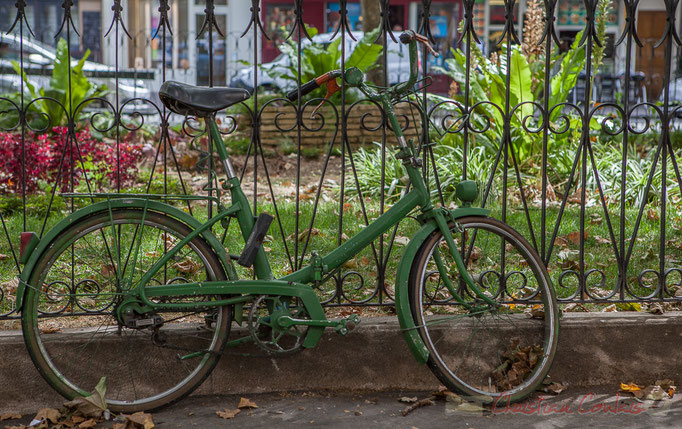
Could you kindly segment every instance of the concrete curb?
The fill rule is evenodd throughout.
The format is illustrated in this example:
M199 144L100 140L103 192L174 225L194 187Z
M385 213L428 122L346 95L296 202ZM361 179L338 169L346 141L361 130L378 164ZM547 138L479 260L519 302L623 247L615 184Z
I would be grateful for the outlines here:
M262 357L250 358L225 355L213 373L198 390L196 394L214 394L255 393L300 390L424 390L436 388L439 383L426 366L418 365L409 351L395 318L365 318L359 328L343 338L328 330L317 348L293 356L277 358ZM678 349L682 343L682 312L671 312L663 315L643 313L570 313L563 316L558 350L550 375L556 381L568 382L572 386L601 386L617 388L619 383L633 381L642 384L653 382L657 379L671 378L677 381L682 371L682 357ZM29 412L48 405L58 405L63 401L40 377L25 350L21 332L4 330L0 335L0 412Z

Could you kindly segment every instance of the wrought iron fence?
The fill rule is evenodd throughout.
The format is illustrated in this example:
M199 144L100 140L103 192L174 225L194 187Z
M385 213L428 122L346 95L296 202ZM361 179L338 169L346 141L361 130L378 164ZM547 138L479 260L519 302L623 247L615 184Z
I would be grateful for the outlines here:
M445 61L436 65L421 52L422 82L413 95L398 104L402 124L418 146L434 199L445 205L454 205L452 187L461 178L480 182L479 203L522 232L542 256L563 302L595 303L677 301L682 294L681 178L678 163L681 146L676 124L681 116L677 65L680 49L678 0L664 0L666 25L659 38L638 37L639 0L620 1L621 24L608 40L604 29L607 11L599 0L583 0L583 23L573 42L560 39L557 20L562 1L524 2L523 30L516 0L504 0L504 24L497 38L481 32L476 0L452 3L456 31L444 38L434 25L433 0L420 0L415 29L439 44ZM197 69L212 87L216 74L239 71L225 65L229 49L250 47L249 85L256 90L248 102L219 114L227 143L238 155L242 179L251 192L255 213L265 210L277 216L268 246L282 251L278 269L282 273L300 268L315 248L341 244L351 232L386 210L406 186L392 153L391 131L378 107L345 90L308 120L319 99L291 102L273 93L272 77L261 68L261 48L274 35L264 26L261 0L250 1L250 18L239 31L225 32L216 16L214 0L206 0L203 19L195 32L173 33L170 1L159 0L154 35L144 36L144 29L128 28L121 0L111 2L112 18L103 37L114 52L111 69L84 73L109 77L110 95L76 93L83 77L70 71L79 65L70 61L62 92L50 91L50 81L35 84L46 88L40 93L33 87L35 71L24 52L35 37L27 18L27 3L17 0L13 24L2 31L17 36L19 54L15 68L3 62L1 78L14 85L15 93L2 96L0 187L2 194L0 248L0 318L14 318L14 278L20 271L18 234L29 229L43 232L58 219L88 201L63 200L60 191L126 192L134 181L126 175L141 152L146 158L144 192L215 195L219 178L202 172L214 161L199 120L174 116L136 79L153 75L120 67L121 46L155 45L159 63L153 86L192 72L192 67L179 71L167 57L178 40L199 40L208 71ZM327 305L391 305L393 273L406 238L417 223L409 218L336 273L320 290ZM310 36L304 0L292 0L293 18L280 43L292 42L290 76L300 85L313 39L321 52L336 39L340 66L344 69L358 38L368 35L352 31L348 0L329 2L339 12L329 39ZM379 57L380 71L371 75L377 84L391 84L392 51L400 50L391 27L391 0L378 0L381 15L375 41L386 54ZM73 16L74 2L65 0L61 6L63 17L55 38L64 37L69 58L74 40L80 37ZM217 210L211 200L187 203L186 210L202 218ZM108 155L92 155L93 133L108 149ZM240 247L228 230L219 232L230 247ZM434 94L432 81L445 82L445 94ZM604 49L612 49L614 61L605 68ZM51 164L50 174L39 173L42 164ZM318 161L306 160L311 153L320 156ZM314 176L308 169L320 168Z

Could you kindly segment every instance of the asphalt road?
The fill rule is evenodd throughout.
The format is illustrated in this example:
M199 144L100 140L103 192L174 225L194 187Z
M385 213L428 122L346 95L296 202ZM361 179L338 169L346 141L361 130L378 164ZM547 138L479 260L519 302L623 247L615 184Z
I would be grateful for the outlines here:
M217 416L216 411L237 410L241 396L192 396L171 407L152 413L156 428L299 428L303 427L419 429L434 428L587 428L643 428L682 427L682 395L663 401L637 401L628 394L616 394L615 390L570 389L558 395L536 394L520 405L499 404L495 407L486 409L443 399L435 399L434 404L416 408L404 417L401 412L411 404L398 401L400 397L423 399L429 397L430 392L388 392L359 394L312 392L248 395L248 399L259 407L250 409L244 408L234 418L226 419ZM28 424L33 416L26 416L19 420L3 421L4 425ZM105 422L96 427L111 428L114 422Z

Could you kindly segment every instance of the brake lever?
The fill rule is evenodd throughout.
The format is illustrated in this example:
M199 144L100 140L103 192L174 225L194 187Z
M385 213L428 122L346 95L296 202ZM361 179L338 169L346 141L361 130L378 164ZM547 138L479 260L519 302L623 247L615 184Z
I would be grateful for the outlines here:
M428 37L422 35L415 32L414 36L417 41L420 42L425 45L431 54L435 57L440 57L439 53L434 50L429 41Z
M314 117L318 111L329 98L335 93L342 89L337 83L335 78L331 78L326 82L327 92L324 98L315 108L312 112L310 118L314 120Z

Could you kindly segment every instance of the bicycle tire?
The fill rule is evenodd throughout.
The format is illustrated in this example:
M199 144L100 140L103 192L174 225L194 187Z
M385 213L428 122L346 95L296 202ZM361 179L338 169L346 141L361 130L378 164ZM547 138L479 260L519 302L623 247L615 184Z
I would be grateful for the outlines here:
M500 221L485 217L466 217L457 220L459 225L451 230L471 276L479 287L498 303L509 302L496 309L479 299L462 280L439 230L434 231L420 247L411 267L409 289L411 308L419 333L429 352L427 363L434 374L446 387L472 401L495 405L519 401L534 391L545 379L556 351L558 337L559 317L554 290L545 267L535 251L519 233ZM439 254L454 275L448 275L464 302L483 308L474 315L462 305L442 282L433 257L435 250L444 246Z
M22 316L22 328L28 352L40 373L51 386L68 400L91 393L101 377L106 376L106 399L109 410L120 412L148 411L168 405L186 396L199 386L215 367L229 335L233 309L228 306L202 313L191 311L158 313L167 320L155 333L153 329L131 329L119 324L115 311L121 300L120 296L110 294L125 284L121 280L132 274L130 284L167 250L192 231L190 227L165 214L139 209L125 209L95 213L72 225L58 235L39 258L29 278L29 285L41 285L40 289L30 286L26 288ZM166 264L155 284L178 284L200 280L224 280L226 276L218 256L202 238L196 237L180 250L180 262L172 260ZM214 329L207 328L202 316L214 318ZM214 299L194 296L175 298L180 301ZM181 361L179 355L188 356L191 349L201 355ZM136 238L141 244L137 253L132 251ZM139 255L139 261L133 263L133 255Z

